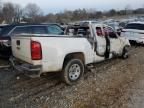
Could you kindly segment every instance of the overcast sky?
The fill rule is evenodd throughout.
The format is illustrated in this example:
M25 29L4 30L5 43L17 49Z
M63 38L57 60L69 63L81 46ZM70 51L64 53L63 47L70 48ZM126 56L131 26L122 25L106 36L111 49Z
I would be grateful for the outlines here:
M113 8L116 9L123 9L127 6L125 5L130 5L132 9L133 8L137 8L144 7L144 0L1 0L4 2L11 2L19 4L24 7L26 4L31 3L35 3L42 9L45 14L52 12L54 13L61 12L66 9L67 10L72 10L80 8L85 8L87 9L92 8L98 10L108 10Z

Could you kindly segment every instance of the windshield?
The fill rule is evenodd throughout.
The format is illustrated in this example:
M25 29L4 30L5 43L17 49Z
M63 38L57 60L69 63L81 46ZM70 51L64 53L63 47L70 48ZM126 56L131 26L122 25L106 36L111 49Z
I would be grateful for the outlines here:
M144 24L139 24L135 23L133 24L129 24L124 28L127 29L131 29L144 30Z

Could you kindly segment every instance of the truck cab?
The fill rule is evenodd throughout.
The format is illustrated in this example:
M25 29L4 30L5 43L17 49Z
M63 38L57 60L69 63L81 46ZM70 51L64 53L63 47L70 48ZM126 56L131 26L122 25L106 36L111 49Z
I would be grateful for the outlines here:
M68 27L66 31L65 30L66 35L75 36L85 37L89 42L90 43L92 48L96 54L96 56L103 57L105 57L102 59L109 59L113 57L120 56L122 52L122 50L126 43L128 48L130 45L127 39L123 37L120 37L117 33L113 28L107 25L102 23L92 22L88 21L90 22L85 22L75 25ZM96 61L97 63L97 58Z

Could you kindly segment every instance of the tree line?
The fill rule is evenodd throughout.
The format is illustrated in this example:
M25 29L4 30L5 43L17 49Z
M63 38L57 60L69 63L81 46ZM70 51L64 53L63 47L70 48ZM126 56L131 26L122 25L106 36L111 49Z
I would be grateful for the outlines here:
M118 10L112 9L108 11L98 11L95 9L77 9L73 11L69 10L64 10L63 12L55 13L57 14L51 13L44 15L42 9L37 5L33 3L31 3L27 4L24 8L22 7L18 4L16 4L9 2L4 3L0 2L0 23L4 23L4 22L9 24L12 23L26 22L31 23L67 23L72 21L85 20L90 20L110 17L114 16L131 15L140 14L144 14L144 7L136 9L131 9L130 5L128 5L122 10Z

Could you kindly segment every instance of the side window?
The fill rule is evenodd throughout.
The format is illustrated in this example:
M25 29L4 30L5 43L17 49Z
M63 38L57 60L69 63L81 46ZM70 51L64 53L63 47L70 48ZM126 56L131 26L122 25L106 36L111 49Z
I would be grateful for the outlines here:
M2 28L1 26L0 29L0 33L1 35Z
M47 31L45 26L32 26L33 35L34 34L47 34Z
M29 27L16 27L11 33L11 35L19 34L26 33L28 34L31 33Z
M97 36L103 36L102 30L101 27L96 27L96 30Z
M112 28L108 27L108 33L110 38L117 38L117 36L115 32Z
M139 30L144 30L144 24L136 24L138 25L137 28Z
M139 25L135 24L127 24L125 28L126 29L137 29L137 26Z
M60 35L64 35L62 34L64 33L62 29L56 25L49 25L51 26L47 26L48 32L48 34Z

